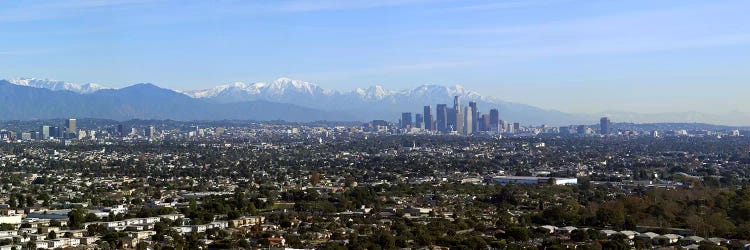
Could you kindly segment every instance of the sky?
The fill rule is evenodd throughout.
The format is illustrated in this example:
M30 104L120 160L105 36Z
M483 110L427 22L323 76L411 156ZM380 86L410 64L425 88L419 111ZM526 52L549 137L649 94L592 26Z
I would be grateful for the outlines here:
M199 1L175 0L68 0L48 1L0 1L0 78L35 77L119 87L146 82L177 90L201 89L236 81L254 82L286 77L318 83L321 87L345 91L378 84L390 89L408 89L424 84L459 85L500 99L573 113L619 111L645 113L680 112L726 113L733 112L749 113L750 101L750 7L750 1L700 0L493 0L352 0L266 1L232 0Z

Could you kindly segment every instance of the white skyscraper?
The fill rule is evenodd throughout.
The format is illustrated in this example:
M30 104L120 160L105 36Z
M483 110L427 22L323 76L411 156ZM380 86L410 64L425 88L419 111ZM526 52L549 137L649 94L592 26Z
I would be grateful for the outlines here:
M464 110L464 116L463 129L464 129L463 133L466 135L471 135L473 132L473 121L474 119L472 113L473 115L473 109L471 106L467 106Z

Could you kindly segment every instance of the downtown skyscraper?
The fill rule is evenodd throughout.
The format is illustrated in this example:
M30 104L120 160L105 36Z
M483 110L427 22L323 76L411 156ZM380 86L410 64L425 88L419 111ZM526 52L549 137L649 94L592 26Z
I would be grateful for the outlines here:
M424 106L423 111L423 117L422 115L424 125L424 129L431 131L435 129L433 126L433 121L431 109L431 106L427 105L428 106Z
M447 113L448 109L446 104L437 104L436 113L436 128L439 132L444 133L448 132Z

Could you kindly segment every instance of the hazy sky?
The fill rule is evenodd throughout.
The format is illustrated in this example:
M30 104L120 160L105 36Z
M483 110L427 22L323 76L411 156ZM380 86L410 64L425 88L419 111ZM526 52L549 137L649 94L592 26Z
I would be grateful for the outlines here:
M94 82L115 88L141 82L150 82L173 89L197 89L234 81L270 81L283 76L314 82L326 88L345 90L379 84L392 89L410 88L423 84L461 85L502 99L570 112L630 111L646 113L684 111L714 112L747 111L750 101L750 1L630 0L504 0L487 1L445 0L237 1L81 0L37 1L0 1L0 78L39 77L82 83Z

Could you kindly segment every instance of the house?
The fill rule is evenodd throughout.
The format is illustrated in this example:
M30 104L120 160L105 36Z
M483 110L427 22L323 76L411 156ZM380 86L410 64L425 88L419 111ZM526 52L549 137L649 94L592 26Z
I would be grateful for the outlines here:
M636 236L639 238L645 240L649 242L654 242L656 238L660 236L661 235L651 232L645 232L647 233L643 233Z
M129 235L131 237L140 240L147 239L154 235L156 235L156 231L139 231L137 232L130 232Z
M265 217L261 216L246 216L248 217L243 217L229 221L229 227L236 228L240 227L251 226L261 224L265 221Z
M729 240L723 238L711 237L713 238L708 238L707 240L717 245L727 245L729 244Z
M654 238L655 241L659 244L666 245L670 245L678 242L678 241L683 237L675 234L664 234L666 235L661 235Z
M633 239L640 234L638 233L633 231L623 230L625 231L620 231L620 234L624 235L627 238L632 240Z
M269 242L269 246L272 247L281 247L285 246L285 239L282 237L270 237L268 238L267 238Z
M558 228L554 226L550 225L544 225L546 226L541 226L538 228L546 229L550 234L554 234L557 230Z
M705 241L705 238L697 236L689 236L681 239L680 242L682 245L686 245L697 244L703 241Z
M604 229L606 230L601 230L601 231L605 236L609 238L610 237L615 236L613 235L619 234L619 232L612 230Z
M569 234L573 231L578 229L577 228L572 226L565 226L567 227L558 228L558 232L565 233L565 234Z

